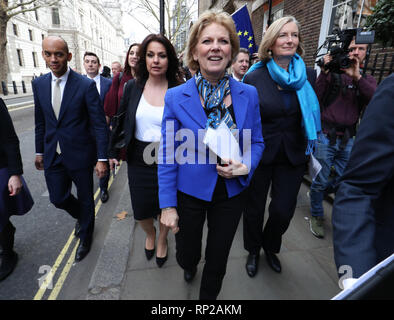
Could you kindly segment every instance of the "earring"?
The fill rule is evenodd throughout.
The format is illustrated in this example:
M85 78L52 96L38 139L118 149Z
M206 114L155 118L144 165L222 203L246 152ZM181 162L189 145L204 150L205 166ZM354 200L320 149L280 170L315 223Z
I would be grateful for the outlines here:
M268 52L268 54L271 58L273 53L272 50L269 49Z

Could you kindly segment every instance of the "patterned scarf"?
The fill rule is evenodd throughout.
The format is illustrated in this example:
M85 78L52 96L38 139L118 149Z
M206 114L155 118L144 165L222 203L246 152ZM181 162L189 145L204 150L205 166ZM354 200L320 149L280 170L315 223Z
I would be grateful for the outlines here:
M208 81L203 77L200 71L198 71L195 76L195 79L199 94L200 94L204 101L204 106L209 112L206 128L210 127L215 129L219 126L221 121L224 121L234 135L235 135L236 124L235 124L231 115L229 111L224 104L224 100L226 96L230 94L229 75L226 73L222 79L214 86Z

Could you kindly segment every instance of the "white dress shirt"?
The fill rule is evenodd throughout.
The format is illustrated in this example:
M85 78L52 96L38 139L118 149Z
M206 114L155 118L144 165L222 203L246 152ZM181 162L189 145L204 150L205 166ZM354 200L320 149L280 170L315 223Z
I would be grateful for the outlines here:
M61 102L63 98L63 95L66 83L70 72L70 68L68 68L65 74L60 77L59 78L60 79L62 80L59 85L60 86L61 94ZM51 71L51 78L52 76L51 85L51 102L53 106L53 94L57 79L58 79Z
M88 75L86 76L90 79L95 81L96 82L96 86L99 94L100 94L100 74L98 74L93 78L92 78Z

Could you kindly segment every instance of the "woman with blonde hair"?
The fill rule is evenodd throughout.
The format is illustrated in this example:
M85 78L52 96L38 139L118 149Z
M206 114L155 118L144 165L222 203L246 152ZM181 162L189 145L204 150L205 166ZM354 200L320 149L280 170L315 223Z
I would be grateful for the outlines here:
M256 88L239 82L226 73L239 48L239 42L233 21L228 14L208 11L199 17L198 21L192 27L188 42L186 58L188 66L198 72L184 84L167 91L163 118L161 147L163 158L158 167L160 209L162 210L161 222L176 233L176 260L184 270L184 280L191 283L196 273L201 256L203 227L206 219L208 227L204 264L199 295L200 299L216 299L220 291L225 273L230 250L244 206L244 191L247 187L264 149ZM214 156L214 164L210 159L210 150L203 144L199 143L200 134L205 129L216 129L221 122L235 136L244 152L242 162L231 159L224 159ZM193 143L188 144L187 161L178 161L179 134L184 132L194 136Z
M280 251L283 235L287 229L294 214L298 194L309 157L317 140L317 133L321 131L319 103L313 88L316 76L314 70L306 68L301 56L304 52L299 24L293 16L286 16L275 21L268 29L259 47L258 57L261 61L253 65L245 76L244 82L255 86L259 95L261 119L266 149L252 179L249 189L247 205L243 218L244 234L244 247L249 253L246 264L246 271L251 278L257 274L261 247L264 251L266 259L270 267L276 272L281 272L281 263L276 255ZM271 186L271 199L268 210L269 216L263 230L265 208L267 196Z

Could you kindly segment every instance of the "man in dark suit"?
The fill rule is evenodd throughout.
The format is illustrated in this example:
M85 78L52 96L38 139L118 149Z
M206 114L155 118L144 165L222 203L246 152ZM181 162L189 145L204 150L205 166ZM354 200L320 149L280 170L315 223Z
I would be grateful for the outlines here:
M106 124L105 117L95 83L87 78L76 73L67 66L72 57L67 44L62 38L55 36L49 36L42 41L42 55L52 72L35 79L33 83L33 88L35 107L35 124L36 156L35 163L37 170L45 170L45 177L51 202L58 208L64 209L77 220L75 234L81 239L74 258L77 262L82 260L90 250L94 227L94 214L93 181L92 170L95 164L96 175L100 178L107 174L108 169L107 162L108 129ZM74 197L71 193L72 181L76 185L78 199Z
M335 198L332 217L333 229L334 255L337 267L350 266L352 274L345 275L357 278L384 259L394 253L394 117L394 73L381 83L367 108L357 134L348 164L340 182L338 191Z
M84 57L84 62L83 64L88 78L96 82L96 87L99 93L102 107L104 103L105 97L110 88L112 84L112 80L104 77L99 74L100 62L99 57L95 53L91 52L85 52ZM103 203L107 202L109 198L108 191L109 173L105 177L101 178L99 183L101 192L100 193L100 198Z

